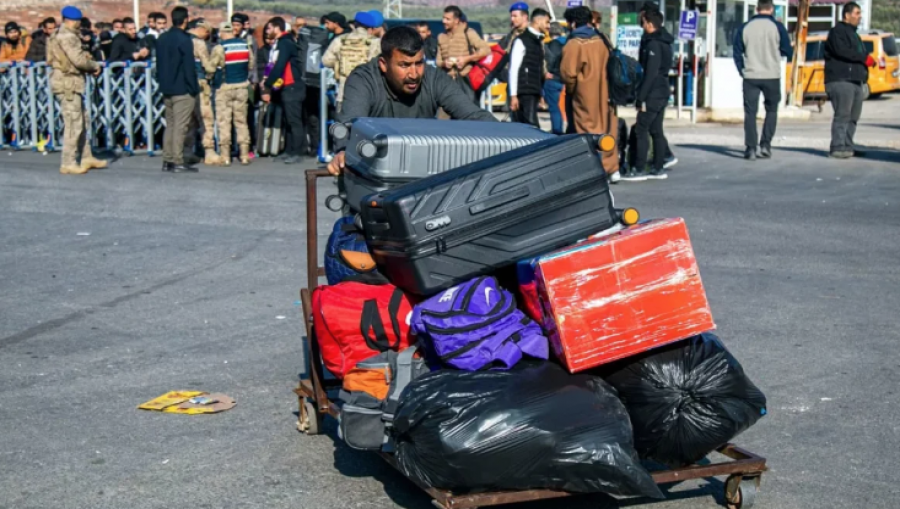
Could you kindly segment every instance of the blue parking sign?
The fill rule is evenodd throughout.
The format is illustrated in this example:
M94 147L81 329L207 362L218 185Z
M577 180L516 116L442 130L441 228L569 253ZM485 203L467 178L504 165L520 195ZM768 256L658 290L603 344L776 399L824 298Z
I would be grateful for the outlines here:
M679 24L678 39L691 40L696 39L699 19L699 11L695 10L690 10L686 11L682 11Z

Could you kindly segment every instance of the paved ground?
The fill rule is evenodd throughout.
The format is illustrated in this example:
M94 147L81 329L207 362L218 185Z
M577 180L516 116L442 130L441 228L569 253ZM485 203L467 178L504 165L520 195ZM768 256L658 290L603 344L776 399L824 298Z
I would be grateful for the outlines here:
M185 175L161 174L158 159L132 158L81 178L57 174L58 155L2 154L0 162L0 426L0 508L280 508L329 509L351 507L424 509L431 506L425 496L376 457L351 451L336 441L332 424L326 436L304 437L295 431L296 400L290 392L303 365L297 291L305 282L305 210L303 178L298 168L260 164ZM618 204L639 206L645 217L682 216L687 219L720 334L768 397L770 414L738 440L741 444L770 458L760 508L894 508L900 494L893 472L900 436L899 292L900 152L874 149L866 160L832 161L818 150L799 146L775 150L775 160L750 164L738 158L739 147L724 147L711 135L706 142L676 146L680 162L667 182L621 184L614 190ZM166 415L135 410L137 404L175 388L221 391L238 398L237 408L214 417ZM712 508L721 502L721 482L711 480L671 487L671 499L653 506L667 509ZM600 496L516 506L521 509L616 507L617 502ZM320 232L330 226L327 214L319 222Z

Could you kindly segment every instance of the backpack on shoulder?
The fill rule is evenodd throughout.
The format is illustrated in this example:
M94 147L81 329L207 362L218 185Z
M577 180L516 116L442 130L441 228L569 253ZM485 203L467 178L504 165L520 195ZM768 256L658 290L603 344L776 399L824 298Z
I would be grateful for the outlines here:
M624 106L634 102L643 76L643 69L637 60L623 53L617 48L613 48L609 40L603 33L599 35L609 51L610 56L607 63L607 76L610 102L617 106Z

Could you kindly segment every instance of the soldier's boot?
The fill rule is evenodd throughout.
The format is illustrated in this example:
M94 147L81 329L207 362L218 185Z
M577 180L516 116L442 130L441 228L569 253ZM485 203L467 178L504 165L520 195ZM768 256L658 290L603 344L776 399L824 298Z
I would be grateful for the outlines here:
M86 168L82 166L74 165L63 165L60 169L60 174L70 174L75 175L80 174L84 174L88 172L90 168Z
M241 164L246 166L251 163L249 155L249 145L241 145L240 148L240 156L239 156Z
M216 154L214 150L210 149L207 149L205 155L204 164L211 166L219 166L224 165L223 158Z
M108 161L102 160L95 158L91 155L86 155L82 157L81 163L81 167L85 172L92 169L103 169L108 167Z
M231 160L230 153L229 155L225 155L221 156L221 162L222 166L231 166Z

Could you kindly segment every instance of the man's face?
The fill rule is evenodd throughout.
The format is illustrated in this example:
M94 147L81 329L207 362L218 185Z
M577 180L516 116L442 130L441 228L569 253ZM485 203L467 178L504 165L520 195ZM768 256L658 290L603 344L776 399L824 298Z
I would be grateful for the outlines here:
M459 19L452 13L447 12L443 14L443 18L442 21L446 32L452 32L459 24Z
M168 21L166 18L157 18L156 23L155 29L160 32L166 30Z
M532 26L537 30L542 33L546 33L548 30L550 21L548 17L541 16L533 19Z
M414 56L406 55L394 48L391 58L379 57L379 66L387 81L390 88L395 94L408 96L415 95L419 90L424 75L425 67L424 51L420 51Z
M299 31L300 30L306 26L306 22L305 18L298 18L294 23L294 27L295 31Z
M521 29L526 27L528 22L528 17L524 12L520 11L512 11L510 14L510 21L513 27Z
M861 12L860 8L855 8L845 16L845 22L855 27L859 26L861 19Z
M329 20L325 20L325 26L326 30L332 33L335 33L337 29L338 25L338 24L334 22Z
M204 28L198 27L195 29L195 33L198 38L203 40L207 40L209 37L209 31Z
M280 36L280 32L279 29L270 24L269 23L266 27L266 33L268 37L272 39L276 39Z
M15 42L19 40L20 36L20 32L17 30L12 30L8 32L6 32L6 36L10 41Z
M232 30L231 32L234 37L240 37L242 30L242 24L232 22Z
M421 26L417 27L417 30L423 40L426 40L430 38L432 34L429 27L427 25L425 26Z
M136 37L136 25L132 23L127 24L123 26L125 27L118 29L124 31L130 39L135 39Z
M156 19L154 18L148 18L147 22L147 26L151 29L156 29Z
M117 22L113 24L113 30L117 32L119 32L123 31L123 23L121 22Z
M43 30L47 35L52 35L53 31L54 33L56 29L56 24L54 23L48 23L44 25Z

